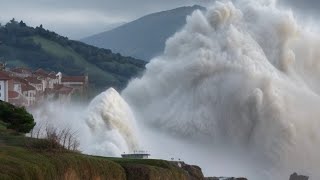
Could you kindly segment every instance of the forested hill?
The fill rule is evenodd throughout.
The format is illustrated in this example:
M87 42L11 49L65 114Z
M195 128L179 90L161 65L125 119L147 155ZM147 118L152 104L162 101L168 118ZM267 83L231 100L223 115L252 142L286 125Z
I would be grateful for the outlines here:
M98 48L81 42L70 40L51 31L44 29L41 25L35 28L27 26L23 21L18 22L13 19L5 25L0 25L0 58L7 63L8 66L19 66L28 67L33 69L40 68L50 71L62 72L71 75L78 75L87 73L89 76L91 90L95 92L101 91L111 86L119 90L123 89L130 79L140 74L145 69L145 63L144 61L129 57L125 57L114 53L110 50Z

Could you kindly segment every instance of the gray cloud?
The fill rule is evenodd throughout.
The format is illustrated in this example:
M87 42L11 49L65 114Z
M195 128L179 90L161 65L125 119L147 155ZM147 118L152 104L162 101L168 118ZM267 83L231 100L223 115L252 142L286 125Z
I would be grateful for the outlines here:
M315 12L319 10L320 6L320 1L318 0L281 0L278 2L285 4L286 4L292 7L292 8L300 10L306 13Z
M136 0L132 1L128 0L53 0L28 0L24 1L18 0L0 0L0 22L4 23L13 18L14 17L19 20L22 19L28 24L35 26L42 24L47 28L69 37L75 39L90 35L94 33L100 32L115 24L131 21L139 17L150 13L182 6L197 4L203 4L203 2L211 0L163 0L159 1L151 0Z
M77 39L103 31L116 24L130 21L147 14L159 11L170 9L177 7L197 4L204 5L214 1L215 0L0 0L0 22L5 23L14 17L19 20L23 20L28 24L34 26L42 24L47 28L56 32L62 35L67 36L73 39ZM320 7L320 0L280 0L280 4L284 4L303 12L311 14L315 14Z

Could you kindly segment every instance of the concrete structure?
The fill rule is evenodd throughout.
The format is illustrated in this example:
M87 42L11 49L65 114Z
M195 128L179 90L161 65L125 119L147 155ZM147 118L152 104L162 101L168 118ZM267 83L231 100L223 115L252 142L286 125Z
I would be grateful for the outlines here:
M127 153L121 154L122 158L137 159L148 159L150 155L150 154L145 151L134 151L134 153L130 154L125 154Z
M8 91L9 93L8 88L8 82L10 79L10 78L5 72L1 71L0 72L0 100L7 102L8 102Z

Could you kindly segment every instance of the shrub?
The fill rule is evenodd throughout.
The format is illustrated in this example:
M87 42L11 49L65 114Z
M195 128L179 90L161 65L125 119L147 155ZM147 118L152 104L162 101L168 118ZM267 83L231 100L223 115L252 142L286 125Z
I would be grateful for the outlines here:
M34 119L32 115L28 113L24 107L16 107L8 103L1 101L0 102L0 120L6 123L7 127L7 128L12 129L18 132L23 133L28 133L35 125Z
M58 129L53 126L47 125L44 129L41 127L36 128L38 129L33 129L30 134L32 138L36 138L37 139L33 139L29 145L29 147L39 150L52 151L68 151L79 152L78 148L79 148L80 143L76 136L76 132L72 132L70 128L65 128L61 130Z

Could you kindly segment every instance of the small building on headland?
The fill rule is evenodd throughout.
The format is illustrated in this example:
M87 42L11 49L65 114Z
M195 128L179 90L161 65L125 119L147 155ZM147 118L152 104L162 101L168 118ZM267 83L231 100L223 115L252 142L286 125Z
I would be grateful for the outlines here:
M122 158L137 159L148 159L150 155L148 152L144 151L134 151L133 153L129 154L123 153L125 154L121 154Z

